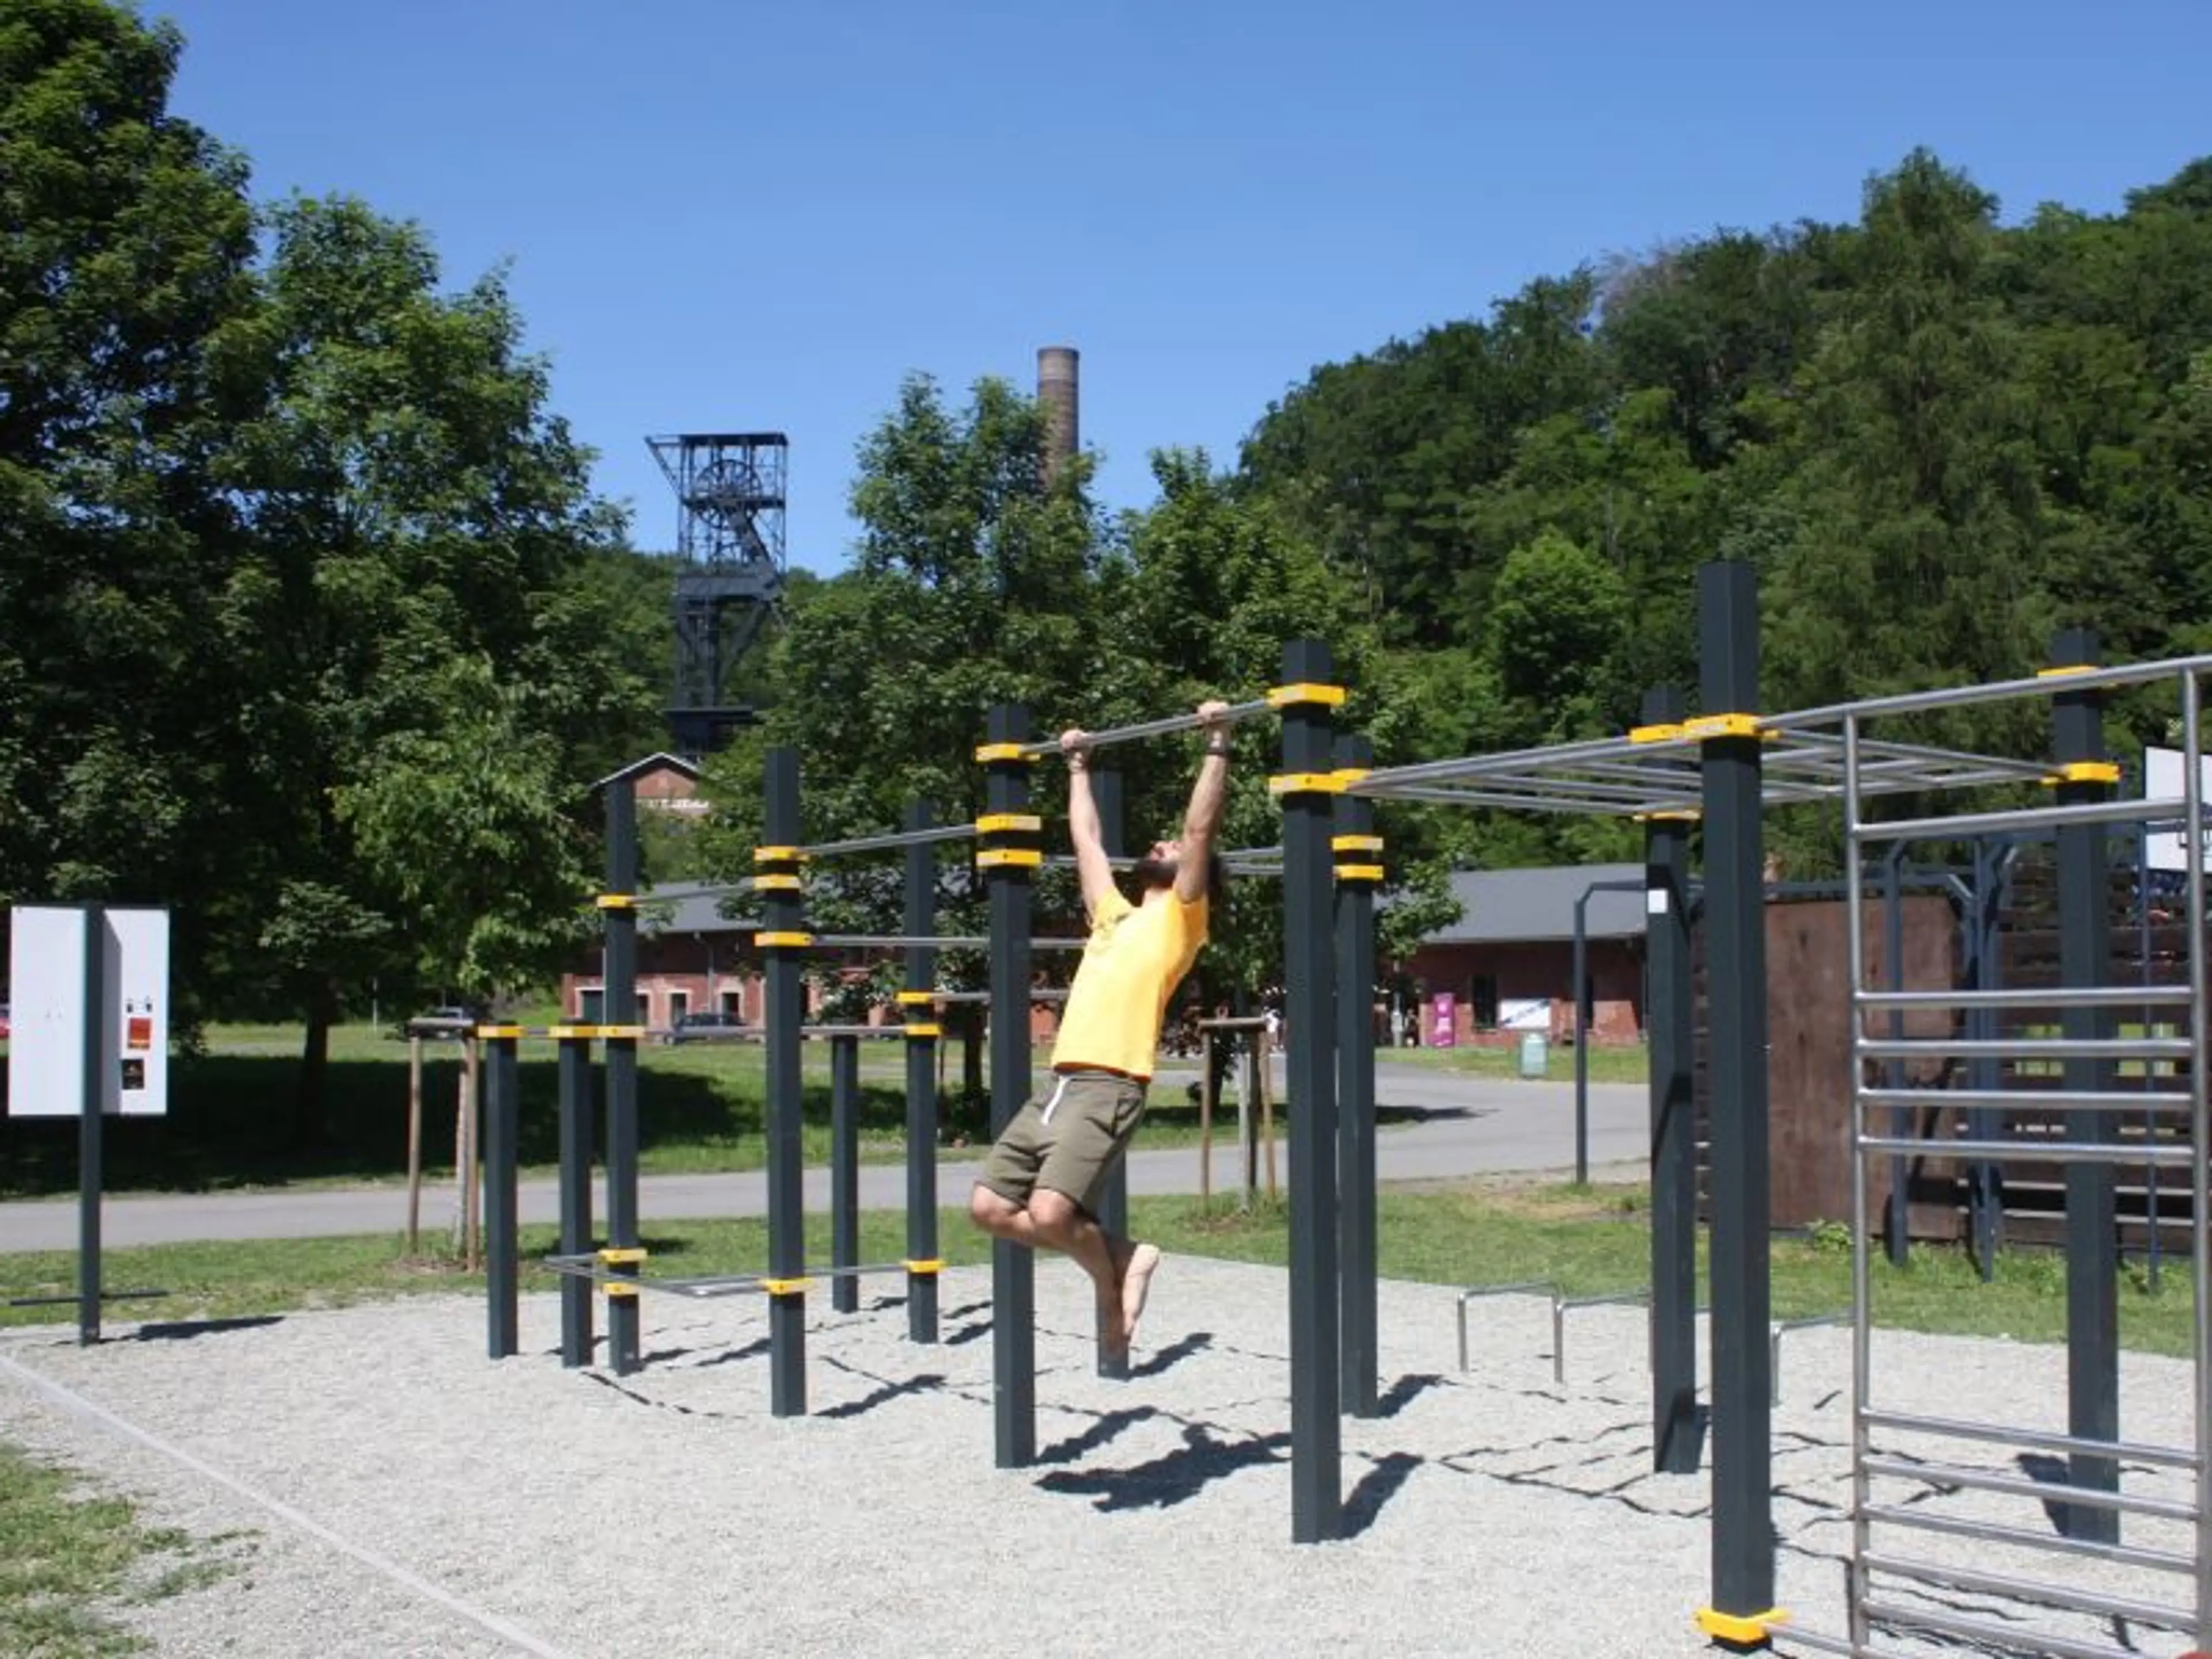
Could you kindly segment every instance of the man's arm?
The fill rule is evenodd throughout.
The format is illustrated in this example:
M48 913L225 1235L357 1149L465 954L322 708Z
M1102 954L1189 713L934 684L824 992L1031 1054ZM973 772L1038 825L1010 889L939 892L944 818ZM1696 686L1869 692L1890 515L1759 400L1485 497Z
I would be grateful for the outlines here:
M1205 723L1206 745L1184 818L1175 887L1176 897L1188 904L1206 895L1209 864L1218 829L1225 806L1231 743L1231 727L1219 718L1228 706L1221 702L1206 702L1197 711Z
M1073 728L1062 733L1060 743L1069 775L1069 824L1076 860L1080 891L1088 919L1095 920L1105 898L1114 890L1111 864L1103 845L1101 822L1089 778L1090 753L1086 732Z

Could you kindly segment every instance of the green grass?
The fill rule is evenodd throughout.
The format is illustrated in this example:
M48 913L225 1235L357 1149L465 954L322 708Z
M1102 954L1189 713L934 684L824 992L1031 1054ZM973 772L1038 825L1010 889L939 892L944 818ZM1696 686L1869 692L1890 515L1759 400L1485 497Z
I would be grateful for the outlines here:
M1510 1047L1391 1048L1376 1050L1378 1066L1403 1065L1489 1079L1518 1079L1521 1075L1517 1044ZM1587 1074L1593 1083L1645 1083L1648 1079L1648 1054L1639 1044L1591 1044L1588 1050ZM1572 1082L1575 1073L1575 1057L1572 1047L1549 1044L1543 1080L1556 1083Z
M1461 1286L1524 1280L1556 1282L1571 1293L1600 1293L1640 1287L1648 1282L1648 1209L1641 1187L1534 1186L1496 1180L1438 1191L1385 1190L1379 1203L1379 1268L1383 1276ZM393 1237L171 1246L110 1251L105 1273L115 1289L157 1285L176 1292L167 1303L124 1304L127 1316L162 1322L261 1316L426 1292L471 1292L480 1282L444 1259L404 1260ZM2056 1252L2018 1251L2002 1257L1994 1281L1984 1285L1960 1252L1923 1244L1902 1269L1878 1258L1874 1269L1876 1322L1896 1328L2063 1342L2065 1334L2063 1260ZM1170 1251L1279 1266L1287 1261L1286 1216L1279 1204L1245 1212L1218 1199L1208 1209L1185 1197L1133 1200L1133 1229ZM766 1225L757 1219L648 1222L649 1273L675 1276L757 1272L766 1267ZM1778 1237L1772 1248L1772 1311L1783 1318L1840 1312L1850 1308L1849 1253L1829 1229L1809 1238ZM2185 1271L2174 1265L2154 1295L2131 1267L2119 1286L2121 1337L2126 1346L2162 1354L2187 1353L2191 1302ZM67 1291L74 1269L70 1255L0 1256L0 1286L15 1294ZM947 1209L940 1218L941 1254L957 1266L988 1261L985 1243L959 1211ZM904 1255L903 1223L894 1212L863 1216L862 1259L894 1261ZM810 1260L828 1260L828 1218L809 1217ZM54 1322L69 1310L0 1310L0 1324ZM550 1227L524 1231L526 1260L553 1248ZM531 1267L525 1288L551 1289L555 1276Z
M28 1659L104 1659L144 1651L148 1644L115 1624L110 1610L121 1604L159 1599L204 1583L225 1569L198 1558L202 1547L181 1531L143 1526L130 1501L87 1491L78 1477L0 1442L0 1652Z

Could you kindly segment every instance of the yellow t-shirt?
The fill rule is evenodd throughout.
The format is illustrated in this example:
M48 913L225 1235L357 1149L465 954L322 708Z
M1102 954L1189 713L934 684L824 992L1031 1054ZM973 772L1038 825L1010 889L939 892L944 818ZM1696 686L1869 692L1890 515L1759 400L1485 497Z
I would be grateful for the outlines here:
M1146 1079L1152 1074L1168 1002L1206 939L1208 908L1205 897L1187 903L1173 896L1150 906L1134 906L1117 889L1100 903L1068 996L1053 1055L1054 1066L1100 1066Z

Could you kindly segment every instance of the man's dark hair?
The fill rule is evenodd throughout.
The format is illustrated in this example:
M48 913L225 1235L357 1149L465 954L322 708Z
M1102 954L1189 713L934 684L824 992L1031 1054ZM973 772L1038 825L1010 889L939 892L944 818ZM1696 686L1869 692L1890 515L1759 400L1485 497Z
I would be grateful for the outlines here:
M1139 856L1132 866L1132 873L1140 889L1171 886L1175 879L1178 860L1158 860L1146 854ZM1210 848L1207 853L1206 893L1210 910L1218 915L1226 901L1226 871L1219 853Z

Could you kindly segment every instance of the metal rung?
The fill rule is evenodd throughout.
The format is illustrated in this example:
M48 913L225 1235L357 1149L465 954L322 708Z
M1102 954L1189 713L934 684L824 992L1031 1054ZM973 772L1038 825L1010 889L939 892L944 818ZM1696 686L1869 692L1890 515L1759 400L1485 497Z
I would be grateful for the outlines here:
M2196 1153L2189 1146L2166 1145L2128 1145L2057 1140L1984 1140L1861 1136L1856 1144L1863 1151L1973 1160L2007 1161L2020 1163L2073 1163L2186 1168L2191 1166Z
M2195 1626L2194 1613L2177 1607L2046 1584L2012 1575L1923 1563L1869 1553L1862 1557L1861 1565L1869 1571L1958 1589L2004 1596L2041 1606L2130 1620L2161 1628L2188 1632Z
M2005 1623L1918 1608L1869 1597L1863 1602L1861 1610L1869 1620L1981 1640L2001 1650L2018 1651L2032 1642L2033 1651L2057 1659L2142 1659L2141 1650L2096 1643L2077 1642L2044 1632L2027 1632Z
M2076 1038L2022 1036L1995 1039L1860 1039L1854 1049L1860 1059L2010 1058L2023 1060L2081 1058L2112 1060L2191 1058L2195 1051L2191 1038Z
M1981 1090L1930 1088L1865 1088L1858 1091L1858 1098L1866 1104L1882 1107L1948 1107L2008 1110L2053 1109L2185 1111L2194 1104L2189 1094L2163 1091Z
M2190 1470L2198 1467L2198 1454L2192 1449L2131 1442L2106 1442L2057 1433L1992 1424L1864 1408L1857 1415L1867 1426L1985 1442L2058 1455L2101 1456Z
M1553 1370L1555 1382L1565 1383L1565 1315L1570 1309L1624 1304L1650 1304L1650 1292L1647 1289L1626 1291L1568 1297L1561 1297L1555 1291L1553 1301Z
M2052 1534L1930 1512L1923 1506L1869 1505L1862 1511L1863 1518L1871 1524L1885 1524L2018 1547L2108 1562L2113 1565L2193 1576L2197 1567L2193 1556L2092 1540L2079 1540Z
M2147 1005L2185 1006L2191 998L2188 986L2167 986L1976 989L1963 988L1939 990L1862 990L1853 1000L1857 1007L1867 1010L2050 1008L2085 1007L2135 1007Z
M2192 1522L2197 1516L2195 1504L2059 1482L2045 1482L1994 1474L1980 1469L1873 1455L1863 1459L1862 1466L1869 1474L1904 1479L1933 1486L1950 1486L2030 1499L2037 1502L2110 1510Z
M1984 834L2015 830L2089 824L2169 822L2174 817L2172 802L2123 799L2107 801L1886 821L1874 823L1850 823L1848 833L1854 842L1963 841Z

